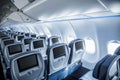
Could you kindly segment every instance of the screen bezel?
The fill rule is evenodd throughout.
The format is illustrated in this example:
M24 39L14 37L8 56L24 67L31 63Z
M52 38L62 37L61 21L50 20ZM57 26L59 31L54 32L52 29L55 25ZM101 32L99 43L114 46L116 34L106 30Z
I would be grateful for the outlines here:
M65 57L66 56L65 52L66 54L66 50L65 46L59 46L52 49L53 54L53 58L56 59L61 57ZM54 49L56 48L60 48L58 47L64 47L64 53L63 54L56 57L54 53ZM56 50L56 52L57 52L57 51Z
M44 41L43 40L36 40L38 41L33 41L33 48L36 49L40 48L44 48ZM35 47L34 43L35 45L35 42L39 42L40 41L42 42L42 46L38 47Z
M56 38L52 38L52 42L53 44L59 42L59 38L58 37ZM57 40L57 41L56 42L56 40Z
M17 51L13 53L11 53L11 51L9 47L10 47L12 46L8 46L9 55L13 55L17 53L21 53L22 51L22 45L20 44L17 45L11 45L14 46L18 46L19 45L20 49L20 51Z
M79 41L75 42L75 50L77 51L85 49L84 48L84 46L83 41ZM81 49L81 45L79 49L76 45L77 43L81 43L80 44L82 43L82 48Z
M17 61L18 69L19 72L23 72L36 67L39 66L38 56L36 54L32 54L34 55L25 56L21 58L20 57ZM19 62L20 64L19 60L27 57L31 57L29 56L35 56L35 58L36 64L35 64L31 66L25 67L27 68L20 69L20 65Z

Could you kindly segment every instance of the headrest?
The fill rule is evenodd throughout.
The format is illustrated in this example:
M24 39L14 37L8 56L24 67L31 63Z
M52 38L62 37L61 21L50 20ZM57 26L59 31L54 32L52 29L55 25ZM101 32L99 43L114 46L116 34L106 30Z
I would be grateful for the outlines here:
M115 53L113 54L120 55L120 45L115 51Z
M99 61L95 66L94 70L93 71L93 75L92 73L93 77L94 77L98 79L100 74L100 68L102 64L102 62L103 64L105 60L109 57L111 56L109 55L107 55Z
M100 71L99 80L113 80L109 78L112 78L109 76L111 67L113 66L115 62L117 62L116 66L115 64L116 68L119 67L117 66L120 65L120 64L119 64L118 63L119 59L120 61L120 56L118 55L114 55L109 57L108 57L103 63L100 68ZM117 74L119 75L119 71L120 70L117 70L118 72ZM116 73L115 71L114 75ZM114 68L114 70L115 70L115 69ZM119 76L119 77L120 77L120 76Z
M16 41L13 39L6 39L8 40L4 40L3 42L5 46L11 44L12 44Z

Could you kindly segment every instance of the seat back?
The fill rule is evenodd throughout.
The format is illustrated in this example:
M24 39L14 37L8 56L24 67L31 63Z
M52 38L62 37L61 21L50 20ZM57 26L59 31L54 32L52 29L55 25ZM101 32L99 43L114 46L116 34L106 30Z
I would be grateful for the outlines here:
M42 57L40 53L38 52L27 52L21 55L17 56L11 60L11 71L10 69L11 72L12 80L39 80L43 79L44 71L44 62Z
M30 33L25 33L26 38L27 37L30 37Z
M22 39L22 43L24 44L25 48L26 51L30 51L30 44L33 39L30 37Z
M112 79L116 80L119 80L120 78L120 66L118 65L120 65L119 61L120 59L120 55L114 55L109 57L103 62L103 63L100 68L100 71L99 80L114 80Z
M46 45L48 45L48 40L47 42L48 38L46 35L41 35L36 38L38 39L43 39Z
M70 50L70 56L68 64L69 62L69 64L73 64L79 61L81 61L83 55L85 51L85 45L84 40L80 39L76 39L70 42L72 43L69 44Z
M4 37L0 38L0 42L1 44L2 40L9 39L11 38L9 37Z
M36 38L36 34L30 34L30 37L35 38Z
M120 55L120 45L115 51L115 53L113 54Z
M63 69L66 67L67 67L68 59L69 59L69 55L68 46L67 45L63 43L58 43L60 44L53 44L52 46L48 47L47 51L48 59L48 75L54 74L54 73Z
M13 43L15 44L10 44L6 46L5 45L4 52L3 56L5 61L6 67L8 67L9 69L10 65L10 60L13 56L14 57L19 54L25 52L24 45L21 43Z
M21 42L24 37L24 35L18 35L17 37L16 35L16 40L19 42Z
M1 48L3 52L6 45L7 47L7 45L15 43L15 40L13 39L5 39L7 40L3 40L1 43L2 47L1 45Z
M94 69L92 75L94 78L98 79L100 74L100 70L102 63L104 63L105 60L109 57L111 56L109 55L107 55L103 58L96 64Z
M30 45L31 49L30 47L31 51L35 50L39 50L37 51L41 52L42 57L46 57L46 48L47 48L43 39L34 39L36 40L32 40Z
M50 36L52 37L48 38L48 46L50 46L56 43L60 43L61 41L60 37L56 36Z

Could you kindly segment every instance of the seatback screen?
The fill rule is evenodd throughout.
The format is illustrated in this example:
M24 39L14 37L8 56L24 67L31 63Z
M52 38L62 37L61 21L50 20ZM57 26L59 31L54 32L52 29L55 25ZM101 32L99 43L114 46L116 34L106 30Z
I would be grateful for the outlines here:
M22 40L24 37L25 36L18 36L18 41Z
M31 37L35 38L36 36L36 34L31 34Z
M17 61L19 72L22 72L31 68L38 66L38 62L37 55L35 54L33 55L31 55L23 57L17 60Z
M41 36L40 38L46 40L46 37Z
M60 46L53 49L53 54L55 59L62 56L66 56L65 46Z
M37 40L39 41L34 41L33 44L34 49L44 47L43 42L43 40Z
M3 42L5 43L4 44L5 46L10 44L14 43L14 40L7 40Z
M52 43L54 43L59 42L58 38L52 38Z
M17 45L8 46L8 50L10 55L22 52L22 48L21 44L17 44Z
M32 38L27 38L29 39L24 39L24 44L27 45L25 44L30 44L32 40Z
M30 34L29 33L25 33L25 36L29 37Z
M76 51L81 50L79 49L83 49L83 43L84 42L80 41L75 43L75 47Z

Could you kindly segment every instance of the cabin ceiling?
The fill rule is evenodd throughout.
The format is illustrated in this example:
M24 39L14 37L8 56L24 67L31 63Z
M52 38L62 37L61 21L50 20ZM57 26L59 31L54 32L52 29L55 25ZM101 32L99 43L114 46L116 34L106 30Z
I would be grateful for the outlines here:
M12 13L12 12L17 11L17 7L16 9L15 4L14 6L10 0L0 0L0 22Z
M68 18L73 17L75 18L76 16L81 18L86 17L94 17L99 16L114 15L118 15L120 12L120 0L12 0L12 4L10 0L3 0L1 1L0 2L0 7L1 5L0 11L1 9L0 17L1 19L5 17L4 16L8 15L9 12L9 14L17 9L17 8L26 15L35 20L43 20L60 19L64 19ZM11 8L5 7L5 5L9 5L13 6ZM4 9L7 8L7 10Z

